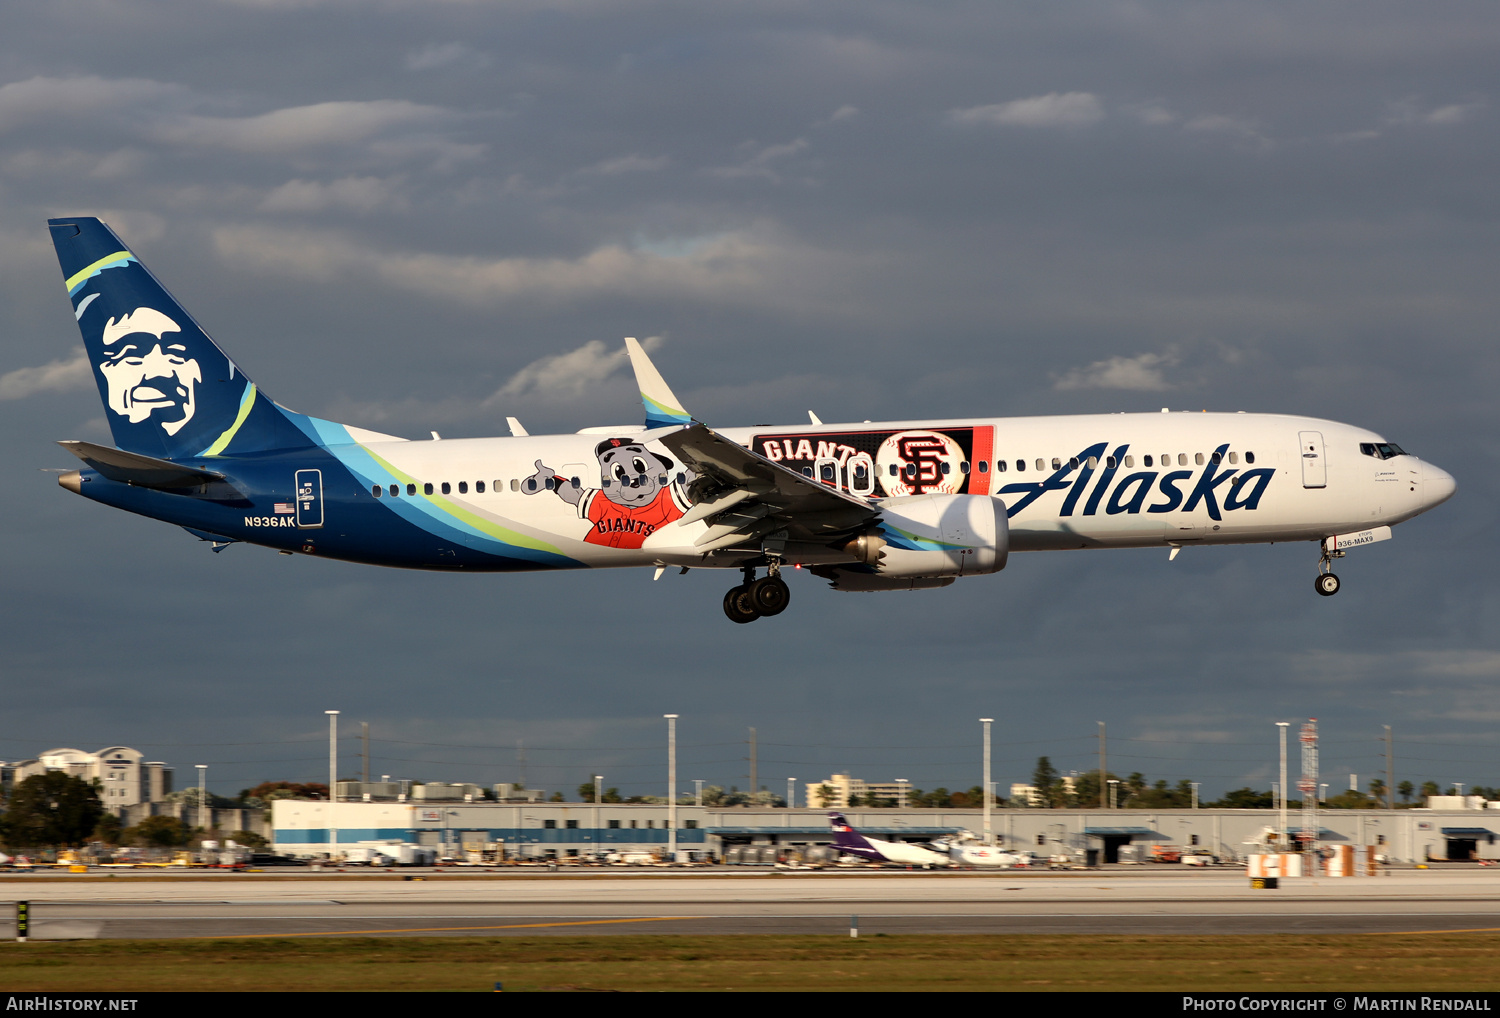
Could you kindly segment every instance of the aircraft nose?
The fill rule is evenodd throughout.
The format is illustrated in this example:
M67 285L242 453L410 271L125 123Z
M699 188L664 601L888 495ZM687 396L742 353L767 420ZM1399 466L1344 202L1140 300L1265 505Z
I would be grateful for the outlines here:
M1428 463L1423 462L1423 501L1428 508L1438 505L1450 498L1456 492L1456 481L1449 473Z

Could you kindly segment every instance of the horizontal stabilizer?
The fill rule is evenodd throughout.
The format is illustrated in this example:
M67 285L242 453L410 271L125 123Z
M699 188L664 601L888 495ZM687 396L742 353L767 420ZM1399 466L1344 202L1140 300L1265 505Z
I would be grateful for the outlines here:
M224 480L224 475L174 462L81 441L63 441L58 443L104 477L115 481L153 489L178 490L195 487Z

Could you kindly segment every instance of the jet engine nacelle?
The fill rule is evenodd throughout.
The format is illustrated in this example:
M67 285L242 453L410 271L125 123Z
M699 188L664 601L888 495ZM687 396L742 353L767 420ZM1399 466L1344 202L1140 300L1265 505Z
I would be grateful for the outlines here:
M1003 500L989 496L938 494L888 500L881 504L881 521L877 530L854 539L845 548L872 572L841 570L835 586L849 590L912 589L918 586L939 586L947 583L889 582L913 580L948 580L959 576L997 572L1006 565L1009 547L1008 514Z

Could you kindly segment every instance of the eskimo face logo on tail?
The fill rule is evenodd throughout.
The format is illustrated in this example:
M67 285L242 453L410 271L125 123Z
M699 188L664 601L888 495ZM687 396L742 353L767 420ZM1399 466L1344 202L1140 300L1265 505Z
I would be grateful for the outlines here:
M198 361L188 357L186 345L166 338L169 333L181 333L181 327L165 314L150 308L141 307L119 319L109 318L101 336L107 358L98 366L107 384L107 403L110 410L136 425L153 419L170 435L176 435L193 417L196 407L196 387L203 380Z

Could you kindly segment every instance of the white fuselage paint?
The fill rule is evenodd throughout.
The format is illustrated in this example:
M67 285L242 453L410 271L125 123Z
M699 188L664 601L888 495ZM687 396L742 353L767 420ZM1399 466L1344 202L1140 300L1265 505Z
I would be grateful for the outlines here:
M1369 430L1321 419L1265 414L1180 412L840 424L721 429L722 436L753 449L757 436L792 434L811 437L851 432L994 429L986 472L964 490L998 496L1011 508L1010 547L1016 551L1224 544L1311 540L1402 522L1444 501L1455 490L1452 476L1410 454L1382 460L1361 453L1360 444L1385 441ZM482 518L548 543L588 566L716 565L692 550L708 523L662 524L637 548L603 546L584 540L591 528L577 505L548 490L527 493L525 483L541 463L556 472L559 482L597 490L602 480L595 447L610 434L631 440L638 427L604 433L423 441L368 441L364 448L421 484L451 485L447 498ZM1304 473L1303 433L1320 435L1321 478ZM1096 468L1080 467L1058 478L1052 466L1102 445ZM1050 479L1059 486L1030 499L1005 487ZM849 490L849 454L830 449L839 485ZM1210 466L1219 482L1192 506L1190 496ZM1211 457L1222 448L1224 460L1214 468ZM1237 485L1236 476L1255 475Z

